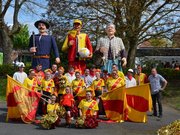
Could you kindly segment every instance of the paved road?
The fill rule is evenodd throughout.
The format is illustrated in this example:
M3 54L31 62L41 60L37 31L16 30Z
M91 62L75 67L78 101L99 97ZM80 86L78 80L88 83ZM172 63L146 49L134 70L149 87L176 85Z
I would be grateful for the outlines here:
M95 129L80 129L70 128L72 129L61 127L57 127L56 129L50 130L46 130L39 128L39 126L31 124L27 124L11 122L7 123L5 121L7 109L6 107L6 103L4 103L0 102L0 135L19 135L23 134L24 135L152 135L156 134L157 129L168 124L173 121L177 119L180 119L180 112L166 105L164 105L164 117L159 121L154 117L148 117L148 122L146 123L133 123L129 122L119 123L113 123L109 124L105 123L99 123L99 127Z

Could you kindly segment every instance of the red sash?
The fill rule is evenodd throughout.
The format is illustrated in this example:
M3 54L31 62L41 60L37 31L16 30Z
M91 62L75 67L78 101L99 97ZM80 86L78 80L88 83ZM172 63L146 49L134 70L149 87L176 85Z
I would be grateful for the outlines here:
M98 86L100 86L102 82L102 79L100 79L97 85ZM97 88L97 86L95 90L99 90Z
M97 101L93 101L88 108L88 110L86 112L86 116L91 115L90 113L93 107L95 106L96 102Z
M33 83L31 89L33 91L35 91L36 86L37 82L36 78L34 78Z
M83 81L81 79L75 91L76 95L79 91L80 89L80 85L81 86Z
M111 88L112 91L114 89L114 87L115 89L118 84L122 79L120 78L118 78L115 82Z

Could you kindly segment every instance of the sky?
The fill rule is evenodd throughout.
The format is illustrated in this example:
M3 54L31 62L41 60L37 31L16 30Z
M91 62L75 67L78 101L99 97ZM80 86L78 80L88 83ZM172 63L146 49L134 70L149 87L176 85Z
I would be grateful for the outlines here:
M36 9L32 9L35 11L37 11L36 14L29 13L25 11L21 10L18 17L20 23L25 25L26 23L28 26L29 31L30 35L33 31L36 33L38 33L38 30L35 28L34 23L38 20L42 19L41 14L46 12L46 10L44 9L38 8L38 10L36 6ZM10 26L12 25L13 21L13 8L9 8L7 11L7 12L5 16L5 22ZM43 4L47 4L46 0L42 0L41 1L45 3Z

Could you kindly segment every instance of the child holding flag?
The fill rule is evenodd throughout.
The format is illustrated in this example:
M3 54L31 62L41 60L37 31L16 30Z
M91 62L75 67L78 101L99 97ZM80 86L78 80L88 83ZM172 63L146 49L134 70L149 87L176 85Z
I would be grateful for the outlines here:
M54 93L54 87L55 87L53 79L51 77L51 71L52 73L51 69L47 69L43 72L45 72L45 77L42 81L42 86L41 84L42 90L42 92L44 96L42 97L45 98L47 100L48 100L50 96ZM46 114L46 107L47 107L45 102L43 102L43 104L42 108L43 114Z

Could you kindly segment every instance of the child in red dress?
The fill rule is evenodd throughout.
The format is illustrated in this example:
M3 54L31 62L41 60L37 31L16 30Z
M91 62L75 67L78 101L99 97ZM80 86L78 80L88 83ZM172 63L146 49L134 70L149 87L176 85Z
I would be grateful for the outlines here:
M65 93L62 97L62 99L60 103L60 104L65 107L66 113L66 123L67 127L70 127L71 125L71 109L74 105L74 98L71 92L71 90L70 86L67 86L66 89L66 95Z

